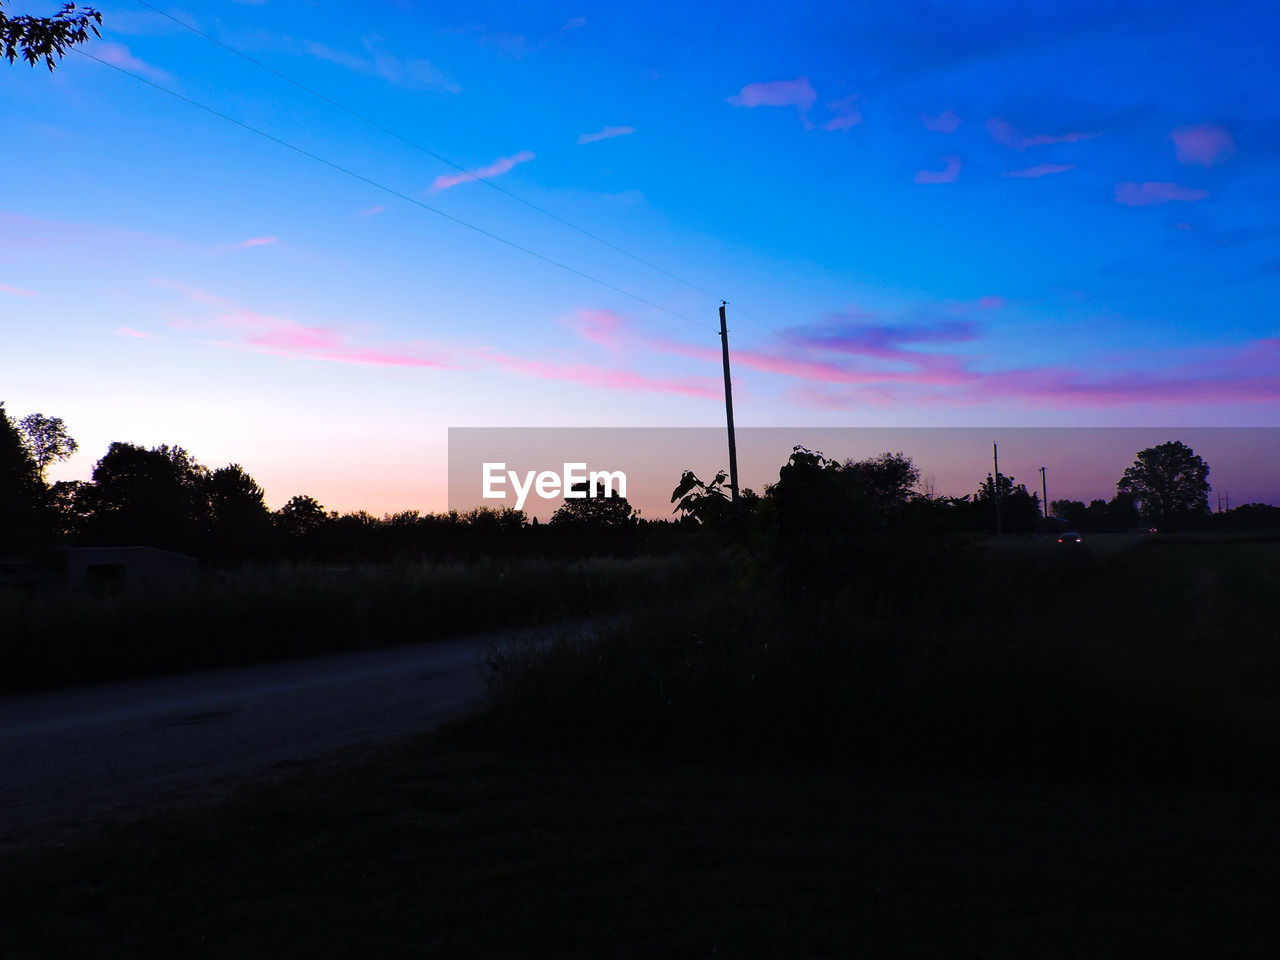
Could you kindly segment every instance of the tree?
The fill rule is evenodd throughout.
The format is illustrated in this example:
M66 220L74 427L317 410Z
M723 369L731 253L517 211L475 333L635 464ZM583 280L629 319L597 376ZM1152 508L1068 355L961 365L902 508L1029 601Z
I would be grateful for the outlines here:
M571 490L580 494L574 498L566 497L564 504L557 509L548 522L554 526L573 527L596 531L620 529L630 526L635 522L634 510L626 498L611 491L602 483L596 482L594 494L588 495L590 489L587 483L575 484Z
M8 416L0 402L0 556L17 547L24 547L32 543L40 530L45 496L45 490L37 466L20 433Z
M91 486L76 497L85 501L88 531L95 539L117 545L148 545L191 550L204 539L209 523L209 472L181 447L163 445L149 450L129 443L113 442L93 471Z
M321 504L312 497L304 495L296 495L274 514L276 525L288 536L292 538L303 537L324 526L329 518Z
M4 55L12 65L20 56L33 66L43 59L51 73L56 66L55 57L61 60L68 48L88 41L90 30L95 37L101 37L97 27L102 24L102 15L89 6L78 12L75 3L68 2L52 17L43 18L26 15L9 18L0 10L0 42L3 46Z
M1207 479L1210 469L1204 460L1179 441L1172 441L1138 452L1134 464L1125 470L1117 485L1117 492L1132 494L1142 516L1157 523L1182 522L1209 514L1208 493L1211 488Z
M18 428L37 466L40 479L44 482L47 469L51 464L68 459L79 449L78 444L67 432L64 420L56 417L47 417L40 413L33 413L23 418L18 424Z
M1033 533L1040 520L1041 514L1038 495L1027 491L1025 484L1015 484L1013 476L1001 474L999 478L999 501L1003 531L1011 533ZM996 492L997 488L992 475L988 474L982 483L973 501L978 527L983 530L995 530Z
M240 554L260 548L271 528L270 514L265 504L263 490L239 464L231 464L214 471L209 477L208 488L212 539L216 548L224 552Z

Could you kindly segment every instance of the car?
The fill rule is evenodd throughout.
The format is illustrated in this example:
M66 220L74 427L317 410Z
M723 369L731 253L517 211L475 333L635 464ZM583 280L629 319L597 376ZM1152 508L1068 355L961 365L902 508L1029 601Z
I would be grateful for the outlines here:
M1058 536L1057 543L1065 543L1079 544L1083 543L1083 537L1077 532L1065 532Z

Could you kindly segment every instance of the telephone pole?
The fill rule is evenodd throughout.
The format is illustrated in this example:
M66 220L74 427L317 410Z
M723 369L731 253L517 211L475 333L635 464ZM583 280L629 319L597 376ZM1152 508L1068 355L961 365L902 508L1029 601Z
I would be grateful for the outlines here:
M726 317L726 301L722 301L719 308L720 334L722 341L722 350L729 456L731 501L736 503L738 499L738 479L735 430L734 426L728 336Z
M1042 480L1042 508L1043 516L1047 521L1048 517L1048 505L1046 483L1046 468L1042 465L1039 469Z
M994 478L993 481L994 487L997 530L997 535L1002 537L1003 533L1002 522L1001 496L1000 477L998 466L998 449L997 444L993 441Z

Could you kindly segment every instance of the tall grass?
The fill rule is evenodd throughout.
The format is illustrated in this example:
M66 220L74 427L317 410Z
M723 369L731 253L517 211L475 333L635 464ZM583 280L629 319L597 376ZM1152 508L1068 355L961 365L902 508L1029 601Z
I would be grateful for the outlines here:
M577 562L533 558L457 563L404 562L333 568L311 565L279 565L104 592L86 590L0 594L0 689L10 690L373 647L612 613L671 595L682 580L714 559L672 556L659 559L594 558Z
M590 640L562 640L492 657L492 728L508 739L547 748L670 754L705 760L794 761L841 766L876 765L1040 776L1081 775L1123 779L1258 783L1280 780L1280 545L1150 542L1116 551L1104 559L1052 550L1046 545L997 545L931 591L911 590L911 607L882 599L892 585L852 585L841 596L823 600L740 585L712 592L681 607L651 611Z

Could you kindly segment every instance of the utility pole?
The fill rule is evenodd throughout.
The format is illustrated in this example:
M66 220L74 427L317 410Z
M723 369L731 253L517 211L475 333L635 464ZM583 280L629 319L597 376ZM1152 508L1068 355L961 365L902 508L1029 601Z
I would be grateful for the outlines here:
M1042 480L1042 506L1043 516L1047 521L1048 517L1048 505L1046 483L1046 468L1042 465L1039 469Z
M997 535L1002 537L1003 533L1002 522L1001 496L1000 475L998 467L998 449L997 444L993 441L994 479L993 481L994 485L997 531Z
M726 301L722 301L719 308L720 334L722 341L722 352L729 455L731 501L736 503L738 499L738 479L735 430L734 425L727 325L726 320Z

